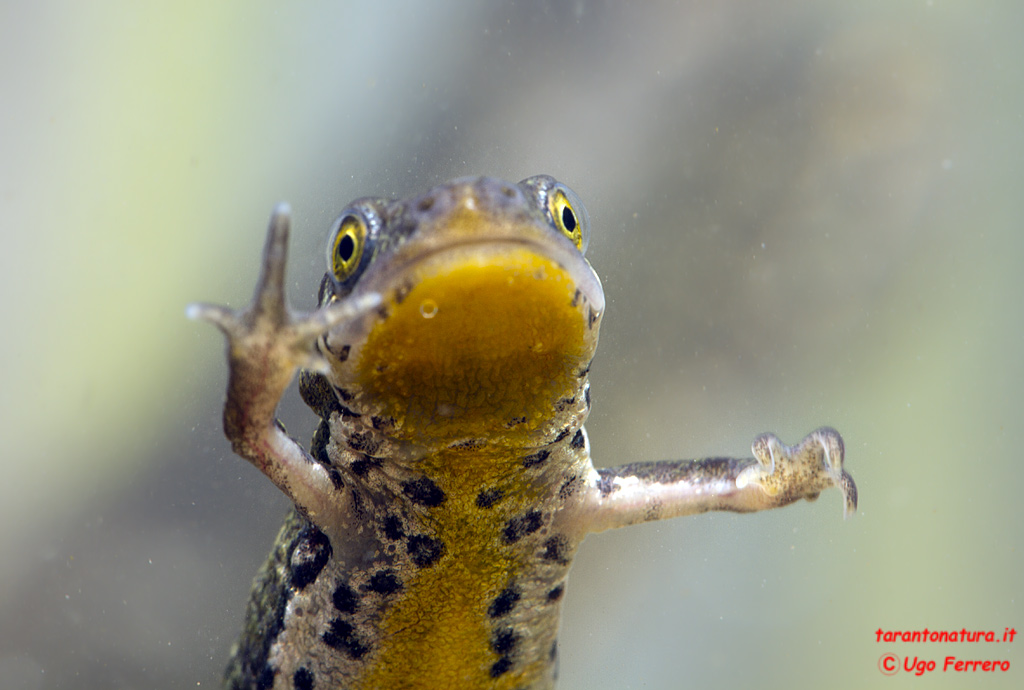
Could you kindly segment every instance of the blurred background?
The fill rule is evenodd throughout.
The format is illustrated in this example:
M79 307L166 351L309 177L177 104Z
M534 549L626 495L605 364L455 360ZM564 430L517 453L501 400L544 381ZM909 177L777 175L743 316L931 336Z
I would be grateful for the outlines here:
M254 469L233 455L219 428L226 369L221 334L183 316L189 300L244 304L252 292L266 220L275 202L289 200L295 212L289 286L293 305L310 309L324 265L323 244L330 220L354 196L411 194L456 175L489 174L512 180L547 172L568 183L586 202L594 230L588 256L604 280L609 303L592 377L594 408L588 427L597 464L744 454L758 432L773 431L792 444L823 423L837 427L846 439L846 464L862 491L860 513L844 523L838 492L770 514L706 515L590 537L575 564L560 637L561 689L706 688L1021 687L1024 682L1024 543L1014 469L1024 401L1022 284L1024 120L1024 5L1013 0L817 2L663 2L327 3L74 2L0 3L0 279L3 289L0 353L0 677L5 688L215 688L241 621L248 588L287 508L285 499ZM1023 631L1014 644L877 644L876 629L990 629ZM887 652L939 661L927 679L879 674L878 659ZM942 658L951 654L966 659L1009 659L1008 674L942 674ZM314 421L293 390L280 410L291 432L308 439Z

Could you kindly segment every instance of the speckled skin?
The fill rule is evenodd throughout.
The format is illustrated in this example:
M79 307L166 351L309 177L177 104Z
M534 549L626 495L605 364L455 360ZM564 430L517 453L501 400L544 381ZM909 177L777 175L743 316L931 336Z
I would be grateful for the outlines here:
M257 576L242 633L225 676L227 688L509 688L553 688L560 607L572 558L586 534L633 523L713 510L751 511L782 506L836 485L844 492L847 515L856 509L856 486L843 468L843 441L832 429L820 429L792 448L765 434L754 442L754 458L635 464L595 471L583 425L590 408L589 369L605 304L598 280L568 234L551 202L558 183L542 176L512 185L488 178L456 180L409 201L359 200L349 208L367 223L367 253L354 276L325 276L317 313L293 315L285 304L283 285L289 214L280 207L272 219L254 304L240 312L201 304L191 314L213 321L228 334L231 371L224 425L235 451L259 467L296 503L265 566ZM438 353L462 358L450 364L397 364L429 348L423 330L403 342L405 318L414 330L424 328L407 300L419 300L422 319L434 319L435 295L445 315L459 302L446 294L448 275L482 282L457 300L493 300L481 314L508 311L519 326L488 339L504 322L475 316L467 322L486 333L445 332ZM287 436L273 417L277 401L299 367L301 395L321 420L308 453ZM524 289L511 300L488 264L504 262L510 290ZM534 291L550 293L519 314L515 308ZM384 359L364 346L368 341L387 349ZM438 390L420 391L425 374ZM498 251L489 245L491 236L505 238ZM533 313L544 313L539 326L529 321ZM426 298L416 292L424 284L432 287Z

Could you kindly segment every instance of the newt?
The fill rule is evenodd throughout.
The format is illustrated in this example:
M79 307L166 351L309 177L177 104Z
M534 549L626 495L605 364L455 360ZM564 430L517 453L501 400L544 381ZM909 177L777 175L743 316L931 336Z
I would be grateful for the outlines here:
M584 425L591 407L590 370L606 305L600 280L585 256L590 234L589 220L581 200L565 185L543 174L512 184L489 177L459 178L406 200L359 198L344 209L330 230L317 310L297 313L285 301L285 268L291 211L282 204L271 215L254 301L243 310L201 304L190 306L188 315L215 323L228 338L229 379L223 420L233 450L259 469L294 502L267 562L256 577L241 638L233 650L224 685L233 690L413 689L418 688L543 689L555 687L560 609L574 555L587 534L638 523L715 510L749 512L781 507L836 486L843 493L846 516L857 510L857 487L844 466L844 440L831 428L819 428L792 447L768 433L754 439L751 459L711 458L594 468ZM321 419L308 450L288 435L275 416L278 402L296 374L302 398Z

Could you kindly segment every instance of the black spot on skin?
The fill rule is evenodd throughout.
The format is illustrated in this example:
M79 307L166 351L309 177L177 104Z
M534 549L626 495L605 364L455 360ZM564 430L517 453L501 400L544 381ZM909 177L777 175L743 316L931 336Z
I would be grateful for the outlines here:
M375 458L371 458L364 455L359 459L351 463L350 468L352 472L358 476L364 476L369 470L380 466L380 460Z
M359 659L369 651L368 647L359 640L352 625L339 619L335 619L329 624L329 629L321 635L322 641L331 648L347 653L352 659Z
M276 671L268 665L265 665L256 680L256 690L270 690L273 685Z
M344 483L340 473L337 469L333 468L328 470L329 479L336 490L340 489L344 487Z
M571 448L578 450L584 448L585 444L584 432L580 429L581 430L577 430L570 443Z
M558 494L559 499L563 501L565 500L575 493L578 487L578 483L579 477L574 474L566 479L560 487Z
M373 575L366 587L367 590L386 596L390 595L404 588L401 581L391 570L380 570Z
M512 663L510 659L506 657L502 657L491 666L490 673L491 678L497 678L507 672L511 669Z
M371 421L373 428L377 430L384 430L392 428L394 426L395 420L390 417L384 417L372 416Z
M340 613L353 614L358 607L360 597L357 592L346 583L340 583L335 589L332 596L332 601L334 606Z
M499 594L491 603L488 608L488 616L492 618L498 618L511 612L515 605L520 600L521 594L518 588L514 585L510 585Z
M348 358L350 353L351 347L350 345L345 345L340 348L334 353L336 357L340 362L345 362Z
M310 453L317 462L327 467L331 467L331 461L327 453L326 448L330 438L330 429L328 423L323 419L315 431L310 446Z
M483 509L489 508L499 501L504 495L500 489L492 488L481 491L476 498L476 507Z
M436 507L445 501L445 494L433 481L426 477L423 477L419 479L407 481L402 484L403 493L411 500L415 503L428 507Z
M344 417L349 417L358 418L362 416L338 401L337 405L339 413ZM334 389L337 397L342 401L347 402L353 398L354 396L344 389L334 385Z
M407 542L407 550L415 565L419 567L427 567L432 565L443 555L444 549L444 545L441 541L425 535L411 535Z
M334 393L331 385L325 376L319 373L302 370L299 376L299 388L302 399L321 419L326 420L330 418L331 414L342 411L337 397Z
M595 485L601 493L602 497L606 497L615 491L617 491L620 487L614 483L615 474L607 469L603 468L598 470L600 478Z
M586 406L589 409L591 406L591 398L590 387L591 386L587 385L584 390L584 394Z
M347 443L350 448L356 451L370 455L376 452L379 448L381 444L369 432L355 432L347 439Z
M576 289L570 306L575 307L579 304L580 298L582 294L580 289Z
M535 453L524 457L522 461L522 466L527 469L541 465L547 460L551 452L545 448Z
M314 526L309 525L300 531L293 543L291 552L288 557L290 581L291 585L300 590L315 581L330 559L332 554L332 548L328 537Z
M557 639L552 644L551 648L549 652L549 657L550 661L554 662L557 657Z
M469 450L481 447L485 444L479 439L463 439L449 445L449 448L455 450Z
M387 515L383 522L383 529L385 537L390 540L397 540L401 539L405 536L401 520L396 515Z
M501 656L510 657L514 651L518 643L519 639L518 635L510 628L504 628L495 632L494 636L491 641L492 649Z
M544 542L543 549L541 556L543 560L564 564L568 564L571 560L568 558L569 542L564 536L555 536L548 539Z
M571 429L568 427L562 429L559 433L552 441L552 443L557 443L565 439L569 434Z
M594 311L591 307L588 306L588 329L591 329L599 317L599 313Z
M507 428L511 428L518 425L522 424L526 422L526 417L515 417L510 419L506 426Z
M408 295L412 289L412 285L408 284L404 284L399 286L395 291L394 297L396 304L401 304Z
M543 524L543 519L542 514L538 511L530 511L523 515L512 519L507 522L503 532L503 536L506 543L514 543L518 541L523 537L540 529Z
M547 597L547 601L551 603L559 601L562 597L564 593L564 585L560 584L548 592Z
M314 677L312 671L305 667L301 667L294 672L292 681L295 690L314 690Z
M353 514L357 519L361 521L366 519L367 515L363 503L363 499L360 493L356 492L351 492L350 494Z
M327 446L330 439L330 427L326 420L322 420L315 431L312 440L310 448L310 453L316 461L327 469L328 476L335 489L340 489L345 485L338 470L332 467L332 462L327 452Z

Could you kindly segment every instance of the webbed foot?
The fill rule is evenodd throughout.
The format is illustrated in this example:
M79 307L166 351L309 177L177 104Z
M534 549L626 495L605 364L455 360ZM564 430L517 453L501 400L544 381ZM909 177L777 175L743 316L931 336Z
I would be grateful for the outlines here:
M780 506L802 499L815 500L822 490L834 486L839 488L844 496L844 517L848 517L856 512L858 496L856 485L850 474L843 469L844 455L844 443L839 433L832 428L822 427L811 433L795 446L785 446L775 434L763 434L756 438L752 445L752 451L759 464L745 468L735 483L741 488L755 483Z

